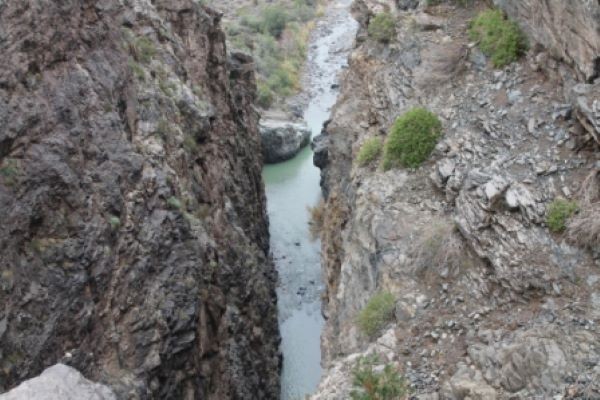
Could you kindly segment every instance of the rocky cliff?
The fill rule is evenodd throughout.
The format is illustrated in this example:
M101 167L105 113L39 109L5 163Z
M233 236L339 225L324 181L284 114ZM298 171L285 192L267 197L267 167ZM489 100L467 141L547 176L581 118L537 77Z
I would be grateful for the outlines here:
M0 392L60 361L75 367L90 379L110 385L119 398L262 399L279 397L279 358L274 269L268 255L268 231L261 171L262 164L256 114L253 110L255 87L252 60L241 54L227 55L218 15L195 0L64 0L0 1L0 207Z
M497 71L467 37L468 21L485 5L477 3L465 9L446 2L436 6L417 7L417 2L356 0L353 8L362 27L342 81L340 97L316 146L315 163L322 168L322 185L327 197L322 235L322 256L327 282L324 310L327 320L322 343L325 364L329 369L313 399L348 399L356 358L369 353L378 353L381 363L391 363L399 369L417 399L590 398L599 398L600 327L600 266L598 237L600 214L600 154L593 139L598 137L597 88L598 24L598 2L579 1L567 10L552 1L500 2L530 35L531 49L522 60ZM376 136L384 139L396 117L413 106L424 106L441 118L445 133L430 159L416 170L396 169L384 172L375 165L360 168L354 160L363 142ZM396 298L394 319L375 337L368 337L357 328L357 315L374 293L387 290ZM548 206L555 198L568 198L579 203L580 212L564 234L552 233L545 224ZM397 35L389 44L378 43L365 33L370 17L386 9L395 14Z

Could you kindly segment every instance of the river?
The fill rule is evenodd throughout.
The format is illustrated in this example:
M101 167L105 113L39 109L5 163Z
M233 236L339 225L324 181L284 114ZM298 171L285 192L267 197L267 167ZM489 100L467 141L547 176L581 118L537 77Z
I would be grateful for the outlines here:
M281 348L283 355L282 386L282 400L298 400L314 392L321 376L321 364L320 335L324 323L321 313L321 294L324 289L320 259L320 242L312 240L309 230L310 208L319 202L321 195L319 183L320 171L312 165L312 149L306 148L293 159L283 163L265 166L263 173L266 189L271 239L271 247L279 275L278 297L279 321L282 340ZM349 11L352 0L331 1L324 17L318 22L312 36L305 70L303 95L308 99L304 117L314 136L319 134L337 97L336 85L339 73L347 64L347 58L353 43L357 26Z

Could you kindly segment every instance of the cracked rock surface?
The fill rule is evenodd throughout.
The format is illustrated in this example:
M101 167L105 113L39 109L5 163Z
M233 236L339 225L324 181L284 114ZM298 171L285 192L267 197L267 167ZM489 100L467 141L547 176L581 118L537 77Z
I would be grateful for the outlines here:
M269 254L260 140L254 108L255 86L252 59L242 54L227 54L218 14L194 0L135 0L65 1L27 0L0 3L0 222L0 391L8 390L59 361L76 368L87 378L110 386L118 398L274 399L279 397L279 352L274 269Z
M352 369L359 356L376 352L382 362L395 364L412 388L412 399L468 399L600 398L600 331L597 307L600 303L600 258L590 247L569 239L568 233L552 233L545 224L548 205L556 198L572 199L591 211L600 201L600 153L596 145L595 82L585 82L592 61L582 47L574 46L560 60L550 56L561 53L552 40L533 47L519 62L495 71L467 36L468 22L484 4L465 9L447 4L426 7L408 2L356 0L354 9L362 27L341 84L341 94L322 136L315 141L315 161L322 170L323 191L327 197L322 235L322 255L327 286L323 313L327 319L322 341L324 363L328 369L313 399L347 399L352 387ZM364 168L353 162L364 140L385 136L397 116L414 106L424 106L439 116L445 133L430 158L416 170L398 169L383 172L376 163ZM373 339L357 330L356 316L372 296L383 289L396 297L395 318ZM387 7L397 18L397 37L388 46L369 39L365 31L370 17ZM577 29L593 46L600 38L592 23L590 31L581 26ZM588 21L576 6L569 18ZM558 3L530 1L524 3Z

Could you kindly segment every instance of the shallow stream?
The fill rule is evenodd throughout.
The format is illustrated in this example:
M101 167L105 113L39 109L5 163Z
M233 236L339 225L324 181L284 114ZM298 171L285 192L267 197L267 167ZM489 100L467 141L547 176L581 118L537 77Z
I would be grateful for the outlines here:
M321 294L324 288L320 263L320 243L311 239L309 228L310 209L320 201L319 170L312 164L312 150L306 148L293 159L283 163L266 166L263 173L266 187L272 251L279 274L278 298L280 327L282 338L283 367L282 376L282 400L303 399L305 395L313 393L321 377L321 364L320 336L324 321L321 314ZM308 99L304 114L304 119L315 136L319 134L337 97L337 82L339 73L347 64L347 60L355 35L357 24L352 18L349 10L352 0L331 1L324 17L318 22L312 36L304 79L304 97Z

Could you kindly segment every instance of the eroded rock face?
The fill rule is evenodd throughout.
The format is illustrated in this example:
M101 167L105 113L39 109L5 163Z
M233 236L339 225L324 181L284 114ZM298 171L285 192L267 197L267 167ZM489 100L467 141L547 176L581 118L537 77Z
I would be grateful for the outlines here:
M311 133L310 129L304 123L293 123L288 121L272 120L262 120L259 126L262 142L263 160L267 163L275 163L285 161L291 159L310 143Z
M583 132L585 122L594 129L594 84L579 86L569 65L549 61L548 52L535 48L523 59L502 70L494 70L477 48L470 47L466 28L475 11L444 4L419 11L396 11L398 38L387 46L365 38L366 21L341 83L341 93L323 137L317 140L315 161L321 168L326 203L322 236L322 254L327 282L324 311L327 318L322 344L327 371L313 399L347 399L352 388L351 370L359 357L376 352L380 365L393 364L406 379L417 400L462 399L594 398L599 396L600 329L596 308L600 298L599 260L594 252L560 234L551 233L545 225L548 204L558 196L597 205L600 201L597 191L599 186L591 177L597 176L599 154ZM428 161L415 170L397 169L385 172L375 166L360 167L353 161L366 139L385 136L398 115L415 106L426 107L441 118L445 134ZM378 291L389 291L396 299L395 315L376 337L368 337L357 328L357 314ZM359 20L394 2L360 0L355 8ZM437 21L435 30L417 22L424 11ZM588 147L576 151L581 141Z
M268 231L261 172L261 146L253 104L255 88L251 59L241 54L227 55L218 15L193 0L159 1L0 1L0 199L0 391L7 390L60 360L75 367L88 378L111 386L119 398L279 398L279 356L274 269L268 255Z
M29 400L33 399L40 400L116 400L117 398L110 388L90 381L86 379L76 370L63 364L57 364L47 369L39 376L26 381L21 384L7 393L0 396L0 400Z
M567 2L560 0L494 0L494 4L502 9L512 18L518 21L532 40L540 43L576 67L584 79L589 81L600 76L600 4L594 0L580 0Z

